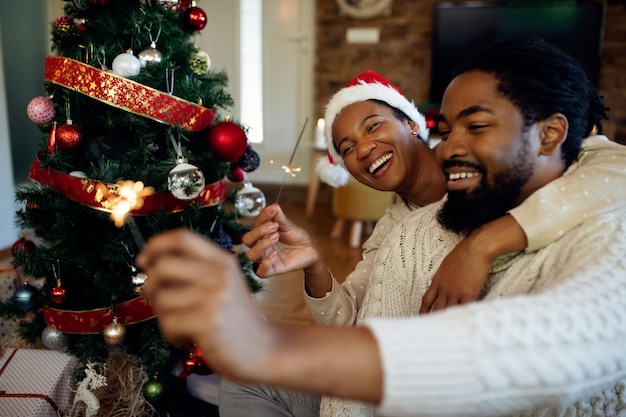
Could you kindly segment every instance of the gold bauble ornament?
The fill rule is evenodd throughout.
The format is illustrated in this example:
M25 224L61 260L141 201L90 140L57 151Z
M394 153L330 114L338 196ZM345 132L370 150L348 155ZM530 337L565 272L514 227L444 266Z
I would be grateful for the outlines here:
M123 324L118 323L117 317L114 317L112 323L105 327L103 332L103 336L105 341L108 345L113 346L120 345L124 341L126 334L126 330Z

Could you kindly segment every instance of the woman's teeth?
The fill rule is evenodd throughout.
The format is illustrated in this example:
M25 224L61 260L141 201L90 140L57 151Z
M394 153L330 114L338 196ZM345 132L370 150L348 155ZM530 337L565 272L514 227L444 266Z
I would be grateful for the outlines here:
M392 156L391 152L387 154L382 156L378 159L368 168L368 172L371 174L375 173L377 170L389 160L390 160Z

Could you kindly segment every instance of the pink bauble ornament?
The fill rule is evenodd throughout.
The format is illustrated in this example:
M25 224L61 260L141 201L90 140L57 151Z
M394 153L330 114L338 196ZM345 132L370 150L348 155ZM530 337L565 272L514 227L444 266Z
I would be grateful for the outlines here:
M39 96L32 99L27 106L27 114L30 120L37 124L45 124L49 123L53 121L56 114L54 108L54 104L50 98L43 96Z
M202 9L198 7L193 6L184 10L184 11L181 17L183 26L189 30L196 31L200 31L206 26L207 22L207 15Z
M67 124L57 127L56 132L56 146L61 149L65 151L73 151L81 145L82 141L82 134L79 129L68 120Z
M218 123L211 128L208 135L208 139L209 149L220 159L227 162L235 162L244 154L247 148L247 139L245 131L236 123L228 121Z

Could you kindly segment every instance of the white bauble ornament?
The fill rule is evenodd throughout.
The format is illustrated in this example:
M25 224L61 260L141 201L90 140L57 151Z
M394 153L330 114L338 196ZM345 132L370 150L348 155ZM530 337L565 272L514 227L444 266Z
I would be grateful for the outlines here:
M205 187L205 179L201 170L197 167L188 163L186 158L179 158L177 161L177 165L172 169L168 175L168 190L177 198L181 200L191 200L196 198L202 191Z
M251 182L245 180L244 182L243 188L238 191L234 203L238 214L245 217L253 217L259 215L260 213L266 205L266 199L264 194L257 188L253 186Z
M118 75L124 77L130 77L138 75L140 73L141 67L140 61L133 55L133 51L129 49L124 53L120 54L113 60L112 65L113 72Z

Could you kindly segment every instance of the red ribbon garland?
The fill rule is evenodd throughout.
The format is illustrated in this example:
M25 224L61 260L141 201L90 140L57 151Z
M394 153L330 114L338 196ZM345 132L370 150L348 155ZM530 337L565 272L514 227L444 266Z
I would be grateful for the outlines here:
M118 323L127 325L144 321L156 317L151 307L143 297L137 297L116 305L114 311L112 307L81 311L74 311L57 309L46 306L42 308L44 319L47 325L56 329L64 333L83 334L93 334L103 332L106 327L112 323L114 317L117 317Z
M74 177L52 169L41 167L39 159L35 158L29 170L29 178L56 190L69 199L84 205L100 210L110 212L112 203L118 198L118 186L114 184L108 184L88 179ZM155 194L144 197L142 207L131 210L130 213L136 215L148 215L163 212L173 212L182 211L189 202L177 199L171 194ZM197 198L192 201L203 206L210 206L218 204L226 199L227 189L225 180L221 180L206 186Z
M48 81L78 92L114 107L122 109L156 121L173 125L178 125L191 132L199 132L209 127L215 118L215 112L208 108L195 104L153 88L148 87L110 72L106 72L78 61L65 57L47 56L45 63L44 79Z

